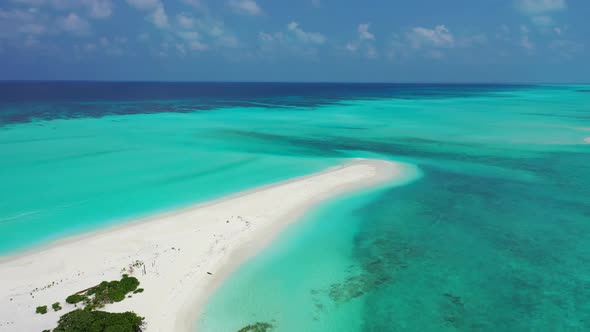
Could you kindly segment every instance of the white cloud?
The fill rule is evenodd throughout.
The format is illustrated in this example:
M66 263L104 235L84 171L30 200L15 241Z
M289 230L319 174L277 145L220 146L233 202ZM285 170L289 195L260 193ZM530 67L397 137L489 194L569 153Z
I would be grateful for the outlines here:
M202 51L208 49L208 45L205 44L197 40L196 40L189 42L189 48L192 50Z
M419 27L410 28L406 33L394 36L393 40L389 42L388 48L385 53L389 58L396 59L411 59L420 56L430 59L441 59L445 57L454 50L479 47L488 43L488 37L482 33L454 35L449 28L441 24L433 28ZM502 25L497 36L500 39L510 39L510 30L507 25Z
M239 47L240 44L238 39L234 36L231 35L227 36L223 36L219 38L218 39L218 44L224 47L231 48L235 48Z
M64 11L82 10L87 12L88 15L93 18L100 19L108 18L112 15L113 9L112 0L12 0L14 2L25 5L34 7L49 6L55 10Z
M319 44L323 44L326 40L325 36L320 33L314 32L307 32L301 29L297 22L292 22L287 25L287 30L294 34L298 40L304 43Z
M209 17L200 19L194 18L190 13L181 13L176 16L175 25L168 30L174 33L174 36L180 40L172 43L176 43L179 55L188 55L193 51L197 52L219 48L236 48L240 46L239 40L234 36L232 32L225 29L223 21L213 19ZM185 52L180 51L184 48Z
M377 51L377 49L372 45L368 45L367 47L366 56L371 59L376 58L378 56Z
M195 25L206 35L211 39L211 43L226 48L235 48L240 46L240 43L237 37L230 31L226 29L223 21L210 19L206 20L198 20Z
M112 4L110 0L87 0L83 2L89 7L90 11L90 15L95 18L109 18L112 14Z
M25 10L18 9L4 10L0 8L0 37L4 37L15 36L15 32L29 33L39 29L35 28L41 25L40 20L36 17L35 13Z
M181 44L179 43L175 45L177 51L180 56L183 57L185 56L187 52L186 53L186 48L184 44Z
M127 37L117 36L110 38L105 36L101 36L97 40L80 45L75 45L74 47L76 51L82 51L88 54L93 53L101 53L108 56L122 56L128 53L127 42Z
M150 35L147 33L142 33L137 36L137 40L141 42L146 42L150 40Z
M183 28L185 29L189 29L193 28L195 24L195 20L190 14L186 13L181 13L176 16L178 24Z
M357 29L359 33L359 38L362 40L375 40L375 35L369 32L369 25L368 23L366 24L360 24Z
M201 38L201 34L199 32L195 31L181 31L183 32L178 32L178 36L182 38L183 39L192 41L194 40L198 40Z
M166 57L168 56L168 52L170 49L170 44L167 42L165 41L161 43L160 42L159 49L155 48L152 49L152 54L158 57Z
M254 16L260 15L262 14L262 10L258 4L253 0L230 0L228 3L231 8L238 14Z
M274 33L274 34L263 32L259 32L258 36L260 41L264 42L265 43L269 43L278 40L283 40L283 34L280 32Z
M199 28L207 34L213 37L219 37L223 36L227 34L227 32L225 29L223 22L214 20L204 21L200 20L198 23Z
M43 5L48 1L46 0L12 0L13 2L27 5L32 6L38 6Z
M273 58L277 56L295 56L303 58L316 58L319 51L319 47L326 42L326 38L323 34L316 32L308 32L302 29L297 22L292 22L287 25L285 30L272 33L264 32L258 32L259 47L255 55L267 58Z
M96 50L97 49L97 45L93 43L88 43L84 45L84 50L88 52L92 52Z
M155 9L161 5L160 0L126 0L128 4L134 7L139 10L148 10Z
M529 36L527 35L522 35L520 45L524 48L528 50L533 50L535 47L534 43L531 41Z
M537 26L541 29L546 29L556 25L554 19L550 14L567 9L567 5L566 0L516 0L516 8L523 14L529 17L533 25Z
M451 47L455 44L455 39L452 33L447 29L445 25L437 25L434 29L430 29L422 27L416 27L408 34L408 38L411 42L411 46L415 48L420 48L424 46L447 47Z
M23 9L13 8L15 9L4 9L0 8L0 40L4 42L5 47L30 48L43 49L47 51L51 51L52 45L46 43L41 39L47 36L58 34L63 32L60 25L56 23L55 18L40 14L37 10Z
M17 9L7 10L0 9L0 19L3 20L25 21L30 21L34 19L34 17L33 13L29 12L29 11Z
M47 30L45 26L39 24L33 23L29 24L25 24L19 28L19 32L30 35L39 35L44 34Z
M481 33L482 34L478 34L465 37L461 38L457 38L455 45L458 47L463 47L463 48L486 44L488 42L488 38L485 34Z
M567 7L566 0L516 0L516 7L523 13L527 15L538 15L544 13L552 12L566 9Z
M193 33L192 36L196 36L198 32L198 38L193 38L194 40L198 40L208 47L196 47L196 45L190 49L198 50L202 50L217 46L224 48L235 48L239 46L239 40L234 36L232 32L227 30L224 25L223 21L221 21L209 18L205 19L195 19L189 15L182 15L177 17L178 25L181 31L177 32L181 35L187 36L186 33Z
M436 59L443 59L445 56L445 54L439 50L431 50L427 52L426 51L425 55L427 58Z
M560 36L564 34L569 30L569 26L565 25L561 26L555 27L554 26L553 31L556 35Z
M163 5L159 5L151 15L149 19L157 27L161 29L166 28L169 26L168 17L164 8Z
M321 0L311 0L312 6L316 7L317 8L321 7Z
M555 23L554 22L551 16L543 15L538 15L540 16L535 16L531 17L531 19L532 23L538 26L551 26Z
M183 0L183 4L184 3L198 10L207 12L207 8L205 4L200 0Z
M377 51L376 47L372 43L376 39L374 34L369 31L370 23L358 24L357 31L358 35L357 39L348 43L345 47L348 51L355 53L362 49L367 58L377 58Z
M508 42L512 40L512 31L508 25L504 24L503 23L495 33L494 35L495 39L500 40L506 42Z
M80 17L74 13L70 13L68 16L58 19L58 24L62 30L66 31L66 32L78 35L83 35L88 33L90 29L90 24L84 19Z
M202 5L201 1L199 0L183 0L183 3L187 4L191 6L197 7L201 7Z
M159 0L126 0L128 4L140 11L149 11L152 13L146 17L148 21L152 22L157 28L164 29L169 27L169 19L167 14L163 3Z
M30 48L35 47L40 45L40 41L37 39L29 36L29 37L26 38L23 45L28 48Z
M530 30L527 26L523 25L520 28L521 37L520 38L520 46L530 51L534 50L535 49L535 45L531 40L529 34L530 34Z
M548 44L550 48L558 51L561 56L569 59L580 53L584 52L584 45L578 42L570 40L556 40Z

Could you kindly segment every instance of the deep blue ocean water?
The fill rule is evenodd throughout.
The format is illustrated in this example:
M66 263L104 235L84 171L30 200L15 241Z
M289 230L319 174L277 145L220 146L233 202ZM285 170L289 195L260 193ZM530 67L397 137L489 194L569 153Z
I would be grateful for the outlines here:
M282 234L272 246L243 265L213 296L198 324L204 331L234 331L257 320L270 322L280 331L590 331L590 175L590 117L590 85L494 85L270 83L1 82L0 91L0 253L8 254L66 236L118 223L146 214L167 210L336 165L353 156L401 160L419 167L423 176L406 185L341 197L319 207Z
M462 84L443 85L437 84L397 84L375 83L371 84L349 83L241 83L144 82L17 82L0 82L0 123L18 123L41 119L49 119L81 117L99 117L116 114L142 114L168 112L189 112L210 110L225 107L279 108L286 107L311 107L319 105L333 103L350 98L359 99L393 98L404 99L414 99L477 96L492 92L531 87L526 85Z

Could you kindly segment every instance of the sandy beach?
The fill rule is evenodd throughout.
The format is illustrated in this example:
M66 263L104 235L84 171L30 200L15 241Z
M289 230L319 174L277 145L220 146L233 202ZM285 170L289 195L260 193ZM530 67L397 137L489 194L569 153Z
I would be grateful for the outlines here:
M0 290L0 331L40 331L55 327L59 316L75 308L64 302L67 296L103 281L116 279L136 261L141 265L132 272L140 281L145 291L121 302L108 305L105 310L114 312L133 311L146 318L146 331L192 331L200 309L217 285L242 262L265 246L286 226L297 219L307 210L322 201L338 195L383 183L402 175L404 165L385 161L359 159L322 172L250 190L221 199L111 228L59 241L39 249L0 259L0 281L3 286ZM51 310L45 315L35 314L35 307L59 301L65 309L58 312Z

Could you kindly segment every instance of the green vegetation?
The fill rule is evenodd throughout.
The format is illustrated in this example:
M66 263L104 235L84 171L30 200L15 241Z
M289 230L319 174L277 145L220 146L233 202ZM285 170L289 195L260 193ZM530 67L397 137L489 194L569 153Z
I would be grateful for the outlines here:
M256 323L248 325L240 329L238 332L266 332L272 330L273 326L272 324L264 322L256 322Z
M132 312L118 313L113 313L101 311L96 311L85 309L78 309L62 316L59 320L58 325L52 332L140 332L142 327L144 318L141 317Z
M102 308L106 304L123 301L127 294L136 290L139 285L139 281L134 277L129 277L125 273L120 281L109 281L111 282L103 281L97 286L87 291L88 296L93 296L89 305L95 308Z
M138 288L140 282L135 278L124 274L120 280L104 281L98 285L69 296L66 299L66 303L73 304L83 303L84 309L77 309L60 317L58 325L52 332L140 332L145 319L132 312L118 313L113 313L95 310L103 307L107 304L124 300L132 291L135 294L144 292L143 288ZM47 306L37 307L37 313L45 314L47 311ZM61 304L57 302L52 305L53 311L58 311L62 309ZM50 332L49 329L43 332Z
M70 304L75 304L83 301L86 302L89 300L87 296L79 294L74 294L72 295L71 295L66 298L66 302Z
M46 314L47 312L47 306L38 306L36 309L36 313L41 314Z
M131 292L136 293L140 293L144 290L138 291L139 281L134 277L129 277L128 275L124 274L121 280L105 281L102 282L98 285L87 290L83 293L70 295L66 300L67 303L76 304L74 303L84 302L86 309L91 309L102 308L107 304L124 300L127 294Z

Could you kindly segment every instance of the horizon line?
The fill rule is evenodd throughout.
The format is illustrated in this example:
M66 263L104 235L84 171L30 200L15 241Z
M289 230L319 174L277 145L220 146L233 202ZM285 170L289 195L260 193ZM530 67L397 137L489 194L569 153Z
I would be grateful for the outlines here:
M580 84L585 85L590 84L590 82L546 82L540 81L536 82L510 81L458 81L454 82L438 81L388 81L298 81L266 81L246 80L242 81L238 80L152 80L109 80L93 79L89 80L83 79L0 79L0 83L50 82L93 83L218 83L238 83L295 84L405 84L409 85L430 84L436 85L440 84L457 85L467 84L480 85L489 85L493 84L506 85L541 85L545 84L560 85Z

